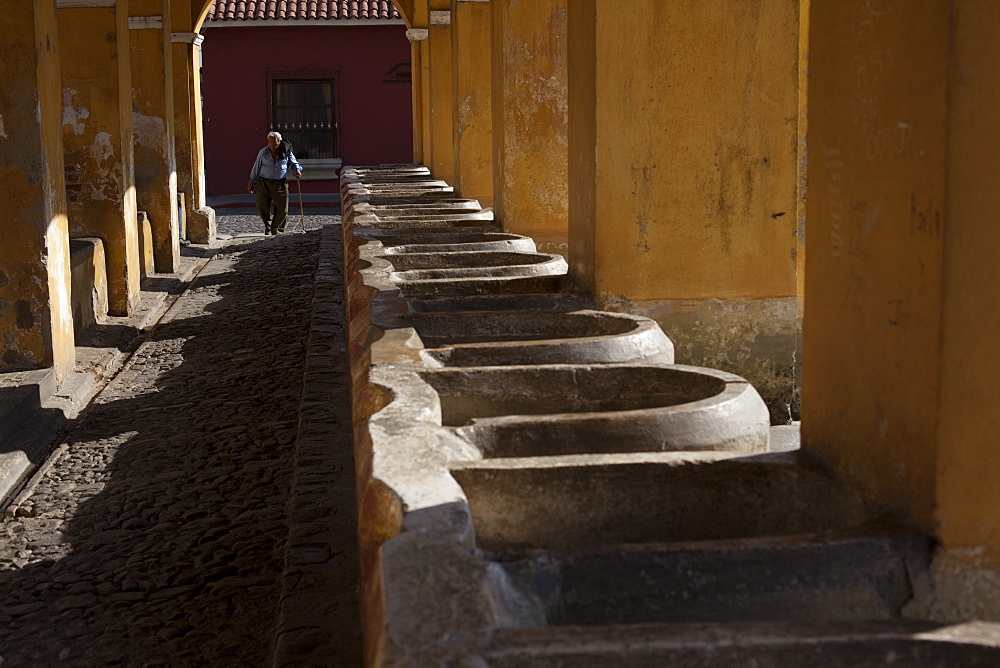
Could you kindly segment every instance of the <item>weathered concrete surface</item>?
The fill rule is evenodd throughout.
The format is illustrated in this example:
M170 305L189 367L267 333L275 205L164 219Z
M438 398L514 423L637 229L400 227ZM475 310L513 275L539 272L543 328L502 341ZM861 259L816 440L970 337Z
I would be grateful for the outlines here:
M106 261L102 239L89 237L70 239L71 267L72 274L71 287L71 295L74 332L78 338L88 327L103 320L108 313Z
M134 147L135 184L137 205L148 213L154 237L154 259L157 273L175 272L180 260L179 231L183 230L178 215L178 197L174 126L175 122L173 59L171 49L171 23L168 3L158 0L132 0L129 5L129 17L154 17L160 23L128 30L131 67L131 106Z
M59 379L71 373L74 361L72 313L70 303L70 263L67 228L66 189L61 131L60 58L56 11L52 4L31 2L5 7L5 26L0 63L0 78L4 83L0 101L0 175L7 209L3 224L3 240L0 251L0 372L53 367ZM30 103L22 97L34 93Z
M928 622L887 622L865 621L843 623L773 623L650 625L516 629L501 629L495 632L479 660L498 668L514 668L527 665L545 668L569 665L607 666L622 665L655 668L666 665L700 666L741 665L749 659L767 666L880 666L892 661L906 665L994 666L1000 654L995 638L1000 629L997 624L973 623L945 625Z
M153 250L153 241L152 228L148 216L145 211L138 211L137 216L138 240L140 262L139 264L142 277L154 273L155 273L155 262Z
M492 19L492 138L494 206L505 230L534 238L541 252L564 252L568 234L568 112L568 91L567 14L568 0L538 0L528 3L511 0L495 0L491 3Z
M663 456L581 455L562 457L496 459L452 464L452 472L467 494L476 526L478 544L486 549L503 549L521 545L554 548L633 543L686 541L802 534L853 527L872 518L856 495L842 488L832 479L791 459L770 460L778 455L739 458L735 453L680 454L667 452Z
M139 301L140 279L134 174L134 155L128 15L127 6L117 5L113 7L59 7L58 12L62 85L62 131L65 154L67 206L70 236L102 237L106 252L110 313L120 316L128 316ZM104 39L93 39L93 35L104 35Z
M622 546L592 546L555 550L513 550L496 556L522 589L538 596L549 626L598 625L675 622L828 621L899 619L902 606L913 596L913 581L925 571L929 539L911 531L876 524L857 530L817 533L807 537L783 536L707 541L646 542Z

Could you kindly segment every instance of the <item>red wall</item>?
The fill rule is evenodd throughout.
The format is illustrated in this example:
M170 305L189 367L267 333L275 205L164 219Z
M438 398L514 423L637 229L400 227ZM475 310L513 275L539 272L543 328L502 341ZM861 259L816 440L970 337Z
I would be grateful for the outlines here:
M339 70L339 118L342 164L359 165L412 161L411 84L382 81L400 77L386 73L399 63L410 61L410 49L403 25L381 26L224 27L204 29L205 40L202 46L206 176L208 196L245 193L250 170L258 150L266 145L268 114L267 71ZM337 181L302 181L303 192L338 192Z

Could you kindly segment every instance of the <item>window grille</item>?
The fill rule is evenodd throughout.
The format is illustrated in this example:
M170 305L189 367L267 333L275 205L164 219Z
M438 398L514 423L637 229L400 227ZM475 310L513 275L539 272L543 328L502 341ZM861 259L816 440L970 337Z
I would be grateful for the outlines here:
M296 156L300 159L327 159L339 157L339 93L338 86L339 72L335 70L320 71L276 71L267 73L269 96L269 128L281 133L283 138L291 142Z

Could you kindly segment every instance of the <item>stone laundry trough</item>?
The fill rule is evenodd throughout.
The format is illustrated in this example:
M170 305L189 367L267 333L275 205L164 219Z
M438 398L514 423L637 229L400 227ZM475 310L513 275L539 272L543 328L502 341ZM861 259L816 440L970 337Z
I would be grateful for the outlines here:
M486 312L417 314L406 317L406 322L415 329L425 347L420 354L431 366L479 366L578 363L594 364L639 361L673 363L673 345L654 321L642 317L593 311L547 313L540 311L509 311L496 313Z
M925 536L877 520L854 528L786 533L793 525L834 524L829 517L805 518L797 513L792 522L773 528L787 530L785 535L766 535L773 527L764 525L752 511L741 512L727 521L751 520L741 533L762 535L727 539L651 541L582 545L551 549L517 548L490 554L522 590L535 594L549 626L683 622L810 621L817 622L897 619L913 592L910 573L923 568L929 544ZM691 521L718 506L702 509L703 495L679 499L683 508L694 512ZM774 507L752 507L774 519ZM814 494L830 487L819 484Z
M519 366L442 369L422 374L439 396L442 425L456 428L456 433L475 445L487 457L515 457L593 453L648 452L683 450L725 450L751 453L768 451L770 418L758 392L742 378L721 371L689 366L646 363L636 364Z
M454 278L496 276L546 275L566 273L566 262L563 256L537 253L494 251L470 251L465 252L390 254L385 256L396 270L390 279L396 282Z
M529 237L508 233L488 231L477 232L452 230L426 233L403 232L382 230L372 235L376 239L386 248L381 252L385 255L393 255L413 253L442 253L476 251L497 251L535 253L536 249L534 241Z
M572 281L563 257L536 252L532 240L505 231L477 208L419 169L395 166L343 170L344 225L323 235L343 233L355 464L358 484L361 586L366 664L381 666L487 666L845 665L999 665L996 631L905 619L908 604L925 585L930 546L926 537L884 517L803 454L769 452L770 419L762 398L745 379L720 370L674 364L672 344L655 322L644 317L593 310L593 299ZM335 261L324 241L321 262Z

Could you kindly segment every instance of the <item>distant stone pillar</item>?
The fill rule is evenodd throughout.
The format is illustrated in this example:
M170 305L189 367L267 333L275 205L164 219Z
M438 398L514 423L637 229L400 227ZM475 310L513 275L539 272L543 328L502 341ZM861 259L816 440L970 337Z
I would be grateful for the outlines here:
M135 144L135 173L137 205L147 212L152 227L155 269L159 273L173 273L179 269L180 255L177 185L174 149L174 127L175 119L169 0L129 0L129 33L132 85L132 115Z
M131 82L127 2L120 2L110 7L103 1L58 4L62 74L63 134L67 178L76 184L66 189L70 236L98 237L103 240L107 259L109 314L129 315L138 303L140 295L140 270L138 246L137 213L134 182Z
M203 143L203 129L201 107L200 46L204 39L202 35L192 32L174 32L171 37L172 43L175 126L175 151L177 171L177 190L184 194L187 238L194 243L210 245L215 242L217 229L214 209L206 205Z
M75 358L73 325L70 297L70 269L61 127L59 40L54 2L47 0L7 3L4 8L2 43L4 56L0 63L0 159L0 191L5 208L0 247L0 371L53 367L59 380L73 371Z
M569 3L570 121L570 263L573 276L592 291L602 307L655 318L675 343L678 362L721 368L748 378L769 404L774 421L787 421L796 408L794 377L797 318L796 280L798 76L799 35L798 0L746 0L742 2L573 0Z
M814 1L810 17L808 254L803 345L803 449L824 461L872 501L936 535L941 544L932 568L932 587L916 595L912 612L943 621L965 619L1000 620L1000 355L997 340L1000 329L1000 157L995 140L1000 134L1000 55L995 47L1000 28L1000 5L974 0L888 1L855 5Z
M455 184L455 160L453 116L453 67L450 0L430 0L428 35L430 115L430 160L428 164L434 177Z
M488 0L453 0L452 11L453 77L454 185L461 196L479 200L483 206L493 206L492 74L491 25L491 10Z
M567 7L577 0L492 0L493 104L494 208L506 231L533 236L540 251L566 254L568 234Z

